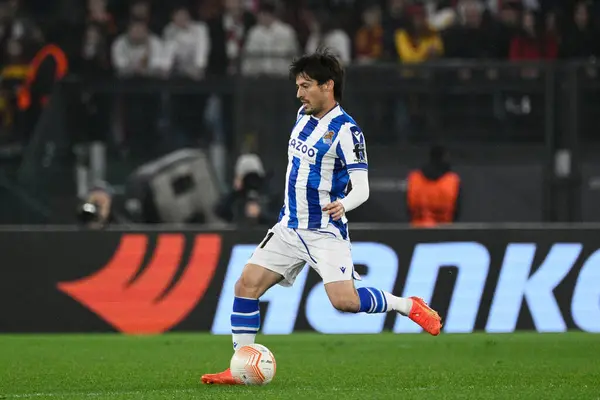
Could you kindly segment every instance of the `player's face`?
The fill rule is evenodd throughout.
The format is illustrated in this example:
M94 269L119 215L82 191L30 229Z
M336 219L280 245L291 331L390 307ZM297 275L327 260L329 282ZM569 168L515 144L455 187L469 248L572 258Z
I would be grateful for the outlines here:
M327 101L327 97L328 93L325 89L324 85L319 85L318 82L305 75L300 75L296 78L297 98L304 104L304 112L309 115L319 114L323 109Z

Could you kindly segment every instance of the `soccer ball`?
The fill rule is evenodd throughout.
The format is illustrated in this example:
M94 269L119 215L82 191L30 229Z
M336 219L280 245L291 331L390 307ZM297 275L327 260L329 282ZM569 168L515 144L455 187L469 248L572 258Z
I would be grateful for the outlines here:
M239 348L234 354L230 362L230 368L232 376L246 385L266 385L274 378L276 370L276 363L273 353L266 347L259 344L251 344Z

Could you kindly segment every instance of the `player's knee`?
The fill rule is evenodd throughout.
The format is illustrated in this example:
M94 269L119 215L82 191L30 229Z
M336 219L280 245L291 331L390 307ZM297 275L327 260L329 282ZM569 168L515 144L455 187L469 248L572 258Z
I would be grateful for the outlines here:
M238 297L255 298L259 298L261 289L258 281L251 276L248 276L248 274L242 274L236 282L235 287L235 295Z
M357 298L356 300L353 296L341 296L339 297L331 298L331 303L336 310L343 312L352 313L356 313L360 310L360 305Z

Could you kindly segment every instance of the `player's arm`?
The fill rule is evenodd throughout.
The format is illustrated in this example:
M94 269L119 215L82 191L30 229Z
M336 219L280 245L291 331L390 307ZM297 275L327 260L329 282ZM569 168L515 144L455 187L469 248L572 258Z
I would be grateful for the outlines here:
M328 211L334 220L339 220L344 214L344 213L355 209L368 200L369 196L368 170L350 170L349 173L352 184L352 189L348 195L343 199L334 202L324 207L323 211Z
M352 189L347 196L339 201L346 212L357 208L368 200L370 192L369 190L368 171L366 170L352 170L348 172L352 183Z
M364 135L359 128L354 126L341 132L339 142L336 149L338 157L343 161L349 174L352 185L352 189L348 195L343 199L335 201L325 206L323 210L328 212L334 220L339 220L347 212L356 208L365 202L369 196L368 165Z

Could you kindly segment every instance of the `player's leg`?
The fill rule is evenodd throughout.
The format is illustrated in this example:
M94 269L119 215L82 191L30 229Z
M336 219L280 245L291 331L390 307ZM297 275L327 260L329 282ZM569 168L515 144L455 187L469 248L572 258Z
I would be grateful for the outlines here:
M395 296L388 292L372 287L362 287L355 290L353 278L354 274L353 265L349 242L333 235L304 230L296 233L304 246L306 260L322 277L328 297L335 308L341 311L355 313L361 312L370 313L383 313L393 311L408 317L432 335L439 335L441 328L441 317L421 299L416 297L405 298Z
M260 322L259 299L267 290L279 282L283 279L283 275L258 265L249 263L245 266L241 275L235 285L234 293L235 295L231 317L232 337L234 351L243 346L254 343L256 335L260 327Z
M305 264L302 259L294 257L295 252L285 237L290 234L286 229L276 225L257 248L244 268L242 273L235 285L233 307L231 316L232 336L234 351L245 345L252 344L260 327L259 298L270 288L278 283L290 287ZM201 379L204 384L241 384L233 378L229 368L220 373L203 375Z
M408 315L412 306L412 300L395 296L385 291L371 287L363 287L356 289L352 280L344 280L340 281L329 282L325 284L326 291L332 305L339 311L352 313L367 312L385 312L394 310L405 316Z
M253 344L260 325L259 298L270 288L279 282L283 279L283 275L253 263L248 263L245 266L240 277L236 282L234 290L234 299L231 317L232 338L234 351L246 345ZM228 367L225 371L213 374L206 374L201 377L201 381L206 384L236 385L241 383L235 380L232 375Z
M362 287L355 289L353 280L343 280L325 283L325 288L328 296L333 306L340 311L344 312L357 313L361 312L368 313L383 313L394 311L408 317L422 327L424 330L433 335L439 335L441 328L441 319L437 313L432 309L421 299L416 297L404 298L395 296L386 291L371 287Z

